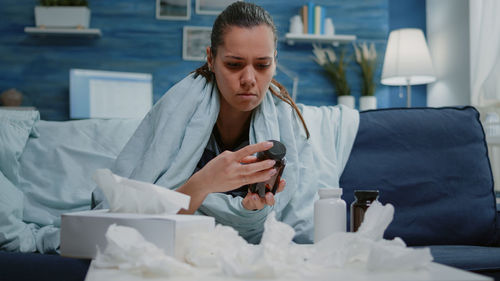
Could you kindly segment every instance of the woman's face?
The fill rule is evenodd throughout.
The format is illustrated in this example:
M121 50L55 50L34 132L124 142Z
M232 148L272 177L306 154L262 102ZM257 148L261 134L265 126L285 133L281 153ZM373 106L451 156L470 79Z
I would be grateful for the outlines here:
M276 65L275 60L276 53L274 41L274 36L271 28L263 24L255 27L248 28L233 26L226 30L224 37L224 44L218 46L216 58L212 57L209 47L207 50L207 59L209 66L214 73L221 96L221 108L226 107L231 110L242 112L247 112L252 110L258 106L263 99L275 72Z

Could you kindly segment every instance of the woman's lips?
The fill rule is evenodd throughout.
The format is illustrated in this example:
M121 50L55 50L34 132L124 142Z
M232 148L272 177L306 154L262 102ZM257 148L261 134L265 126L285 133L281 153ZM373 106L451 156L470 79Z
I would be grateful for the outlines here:
M238 96L238 97L246 100L247 99L253 99L257 97L257 95L252 93L240 93L236 95Z

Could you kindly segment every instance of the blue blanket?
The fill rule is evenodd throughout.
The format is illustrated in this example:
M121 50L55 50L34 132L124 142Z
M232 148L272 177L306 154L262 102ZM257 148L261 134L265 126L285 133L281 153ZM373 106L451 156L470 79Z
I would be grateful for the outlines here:
M313 242L312 222L313 203L317 198L317 189L338 187L339 178L346 163L358 128L359 116L357 111L342 106L336 107L314 107L299 105L311 135L308 140L300 121L291 106L283 102L268 91L261 105L255 109L252 116L249 134L249 140L251 144L271 139L280 140L287 148L287 165L282 176L287 182L285 190L276 196L276 204L256 211L247 210L241 205L242 198L220 193L214 193L209 195L198 210L199 214L213 216L218 223L231 226L239 231L240 235L249 241L255 243L259 241L263 230L263 224L270 211L276 211L277 218L293 226L296 232L295 241L301 243ZM206 82L205 77L190 75L174 86L157 102L141 123L136 131L117 158L113 172L121 176L154 183L173 190L180 187L192 174L206 146L219 112L219 94L215 84Z

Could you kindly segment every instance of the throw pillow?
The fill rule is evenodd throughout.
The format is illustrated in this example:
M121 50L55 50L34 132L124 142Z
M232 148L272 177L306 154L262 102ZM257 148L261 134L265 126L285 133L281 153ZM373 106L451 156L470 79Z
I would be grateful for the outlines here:
M18 175L19 163L18 161L30 136L37 137L38 135L37 131L34 129L34 125L39 118L39 111L33 111L0 110L0 171L16 186L18 182Z

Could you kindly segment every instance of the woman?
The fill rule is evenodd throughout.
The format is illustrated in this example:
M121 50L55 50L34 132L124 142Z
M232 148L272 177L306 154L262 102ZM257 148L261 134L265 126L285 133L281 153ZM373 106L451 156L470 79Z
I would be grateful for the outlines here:
M196 76L201 75L209 82L215 81L220 93L220 109L209 145L212 149L206 149L198 166L200 170L191 177L187 183L182 186L177 190L191 196L190 209L180 213L194 213L199 207L207 195L214 192L226 192L243 195L242 206L248 210L262 209L266 205L274 205L274 195L268 191L263 199L256 194L248 192L248 184L265 181L275 174L276 170L272 168L276 161L270 160L257 162L253 154L268 149L272 143L266 142L247 146L234 152L230 152L248 143L248 134L252 112L262 101L268 89L276 69L276 49L277 39L275 26L269 14L263 9L253 4L247 3L235 3L227 8L216 20L213 26L211 40L211 46L206 48L207 56L207 63L195 71ZM293 101L284 89L284 100L295 106ZM282 179L279 185L278 192L282 191L286 183ZM212 161L206 163L210 155L219 154ZM302 118L301 113L297 110L298 117ZM240 192L230 192L238 188Z
M207 48L207 63L174 86L156 103L118 157L113 170L118 175L154 183L190 195L191 199L189 209L180 213L212 215L217 222L234 227L249 242L259 242L263 229L263 224L268 214L274 210L277 218L293 226L297 233L295 240L299 242L312 242L312 205L318 188L338 185L339 176L347 160L357 128L357 114L346 109L329 107L317 108L303 106L297 107L284 88L272 78L276 71L277 40L276 29L270 15L262 8L254 4L238 1L227 7L217 18L212 29L211 46ZM255 153L269 149L272 145L270 138L284 143L287 149L287 165L282 177L287 180L280 181L277 195L267 192L264 198L248 191L248 184L265 181L276 173L273 160L256 161ZM302 114L313 122L311 139ZM314 163L325 167L307 167Z

